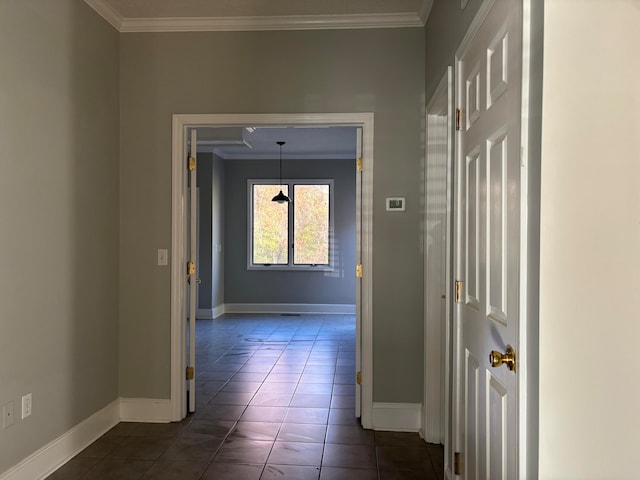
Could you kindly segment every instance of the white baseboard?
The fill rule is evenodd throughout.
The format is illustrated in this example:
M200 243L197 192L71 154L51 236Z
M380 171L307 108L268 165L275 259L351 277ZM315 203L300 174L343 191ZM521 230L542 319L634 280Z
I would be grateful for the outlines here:
M0 480L32 480L45 478L52 473L101 436L121 421L131 421L147 423L167 423L171 421L171 400L160 399L119 398L35 452L21 462L0 475Z
M172 417L172 409L171 400L167 399L124 398L120 398L120 421L132 422L155 423L167 423L171 421Z
M380 403L374 402L373 407L373 430L416 432L420 431L422 423L422 404L392 403Z
M288 304L265 303L255 304L241 303L224 304L224 313L259 313L282 314L335 314L352 315L356 313L356 306L349 304L297 304L287 303Z
M213 319L215 318L212 309L198 309L196 313L196 318L199 319Z
M196 319L214 319L224 314L225 312L225 306L226 305L222 304L212 309L197 309Z
M171 421L171 401L167 399L120 398L96 413L37 451L12 468L0 475L0 480L28 480L45 478L110 429L120 421L132 421L150 423L167 423ZM420 431L422 404L382 403L373 403L373 428L377 430L398 431Z
M225 312L225 306L226 305L222 304L220 305L219 305L212 310L212 318L214 319L224 314Z
M32 480L45 478L80 452L118 423L120 419L119 400L114 401L32 454L21 462L0 475L0 480Z
M355 305L345 304L254 304L239 303L235 304L223 304L211 309L198 309L196 319L214 319L226 313L288 314L334 314L353 315L357 312Z

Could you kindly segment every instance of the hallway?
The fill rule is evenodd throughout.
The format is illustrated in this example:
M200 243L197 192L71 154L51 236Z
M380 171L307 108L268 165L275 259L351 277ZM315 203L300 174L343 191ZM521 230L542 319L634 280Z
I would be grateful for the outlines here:
M405 480L439 480L443 478L443 446L426 444L417 434L363 430L355 417L355 317L351 315L226 315L215 320L200 320L196 322L197 355L196 368L197 390L197 412L179 423L167 424L120 423L48 479L53 480L142 479L291 480Z

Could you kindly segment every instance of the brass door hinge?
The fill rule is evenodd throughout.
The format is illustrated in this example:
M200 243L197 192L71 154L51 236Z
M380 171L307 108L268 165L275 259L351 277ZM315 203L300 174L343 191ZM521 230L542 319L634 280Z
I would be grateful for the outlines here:
M361 157L357 159L357 171L359 172L363 171L363 161L362 157Z
M455 127L456 131L460 131L461 130L462 114L462 110L459 108L456 109L455 118Z
M462 294L463 286L464 286L462 281L456 281L455 284L455 302L457 303L461 303L462 301Z
M455 451L454 456L454 474L457 475L461 475L462 473L462 464L461 453Z
M187 274L190 275L195 275L196 271L196 267L194 262L188 262L187 265Z
M188 170L191 171L192 171L196 169L196 165L197 163L195 158L191 156L189 156L188 161Z
M356 383L359 385L363 384L362 383L362 375L361 371L358 371L356 375Z
M363 275L363 271L362 264L357 264L356 267L356 277L358 278L362 278Z
M195 374L194 367L190 366L186 368L186 379L188 380L192 380L195 378Z

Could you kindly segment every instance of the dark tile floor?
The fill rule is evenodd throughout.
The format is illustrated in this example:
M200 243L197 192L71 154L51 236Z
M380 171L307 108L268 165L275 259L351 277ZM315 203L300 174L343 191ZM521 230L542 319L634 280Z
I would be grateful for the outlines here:
M443 476L443 446L427 444L415 433L377 432L362 429L355 415L355 320L353 316L332 315L272 316L228 315L215 320L197 321L197 412L179 423L162 424L120 423L50 476L47 480L96 480L100 479L145 480L197 479L208 480L273 480L277 479L308 480L441 480Z

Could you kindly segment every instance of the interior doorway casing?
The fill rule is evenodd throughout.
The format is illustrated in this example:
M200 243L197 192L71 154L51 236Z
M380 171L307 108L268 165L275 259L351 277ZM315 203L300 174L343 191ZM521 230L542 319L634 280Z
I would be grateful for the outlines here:
M187 176L185 147L188 129L196 127L272 126L285 127L333 126L359 127L362 131L362 157L366 165L362 173L361 220L358 224L361 241L357 246L356 256L361 259L363 272L359 296L356 300L360 314L360 369L362 373L361 394L361 422L364 428L372 428L373 392L372 277L373 152L374 113L329 113L325 114L174 114L172 124L172 230L171 273L171 415L173 422L183 419L186 411L185 362L185 313L186 298L184 286L186 277L185 270L187 259L186 231L187 225Z
M423 434L426 441L445 444L445 460L452 433L450 404L451 394L452 351L451 346L452 329L451 315L453 285L452 276L453 162L453 69L449 66L427 105L426 119L427 133L427 146L425 166L425 214L424 218L425 284L425 316L424 320L425 338L425 386L423 402Z

